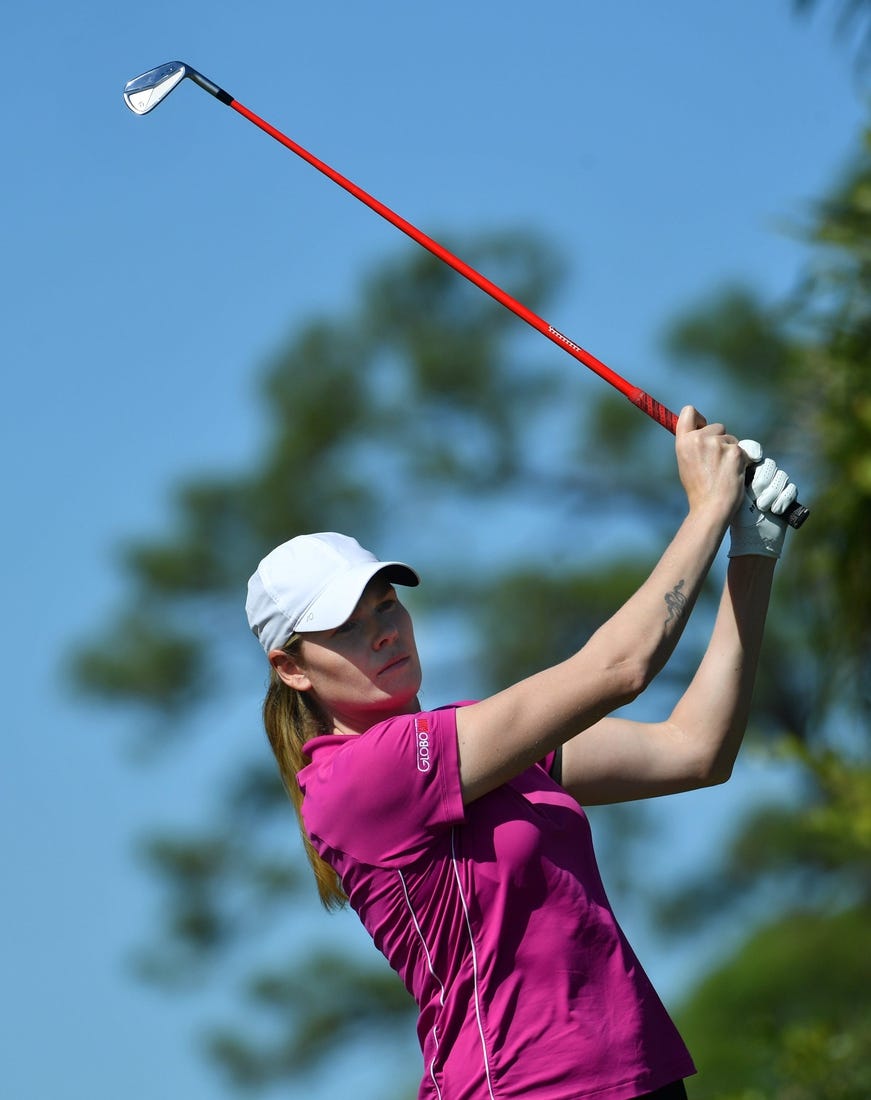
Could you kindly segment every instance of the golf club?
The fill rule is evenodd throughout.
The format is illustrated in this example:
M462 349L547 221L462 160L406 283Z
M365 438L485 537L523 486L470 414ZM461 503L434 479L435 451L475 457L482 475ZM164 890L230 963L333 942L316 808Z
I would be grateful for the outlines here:
M154 110L186 77L234 110L329 178L551 340L615 388L651 418L674 434L678 417L643 390L629 382L451 252L240 103L224 90L185 63L173 61L154 68L128 82L124 89L124 101L135 114L143 115ZM783 517L794 528L800 527L810 512L797 501L790 505Z

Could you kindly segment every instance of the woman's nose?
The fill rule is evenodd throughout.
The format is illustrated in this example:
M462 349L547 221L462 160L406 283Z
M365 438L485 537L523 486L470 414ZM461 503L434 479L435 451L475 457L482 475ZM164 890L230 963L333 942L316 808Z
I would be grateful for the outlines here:
M394 640L398 635L398 629L395 624L386 624L382 623L377 626L374 637L374 647L377 649Z

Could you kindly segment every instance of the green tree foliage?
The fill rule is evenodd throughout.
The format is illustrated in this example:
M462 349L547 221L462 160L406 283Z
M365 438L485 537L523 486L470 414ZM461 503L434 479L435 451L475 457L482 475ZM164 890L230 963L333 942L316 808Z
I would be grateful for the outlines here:
M871 146L868 141L829 199L819 204L806 231L812 259L795 295L768 314L763 340L769 348L783 348L768 365L788 399L783 407L813 460L814 504L812 521L793 542L779 597L789 611L775 622L768 658L793 665L794 675L771 691L763 674L763 697L794 719L781 725L780 756L793 767L799 794L793 801L764 805L745 818L718 873L687 884L662 907L667 924L682 934L701 921L733 922L755 911L753 900L777 898L778 915L765 924L689 997L679 1019L693 1046L701 1072L692 1094L695 1100L862 1100L871 1094L871 654L871 324ZM759 341L759 302L729 294L675 326L674 347L730 370L738 370ZM741 323L731 334L724 331L730 316Z
M831 915L799 912L783 917L751 936L735 957L711 974L698 988L686 1009L683 1031L703 1072L691 1089L693 1100L865 1100L871 1093L871 1015L867 1012L871 965L871 908L862 907Z

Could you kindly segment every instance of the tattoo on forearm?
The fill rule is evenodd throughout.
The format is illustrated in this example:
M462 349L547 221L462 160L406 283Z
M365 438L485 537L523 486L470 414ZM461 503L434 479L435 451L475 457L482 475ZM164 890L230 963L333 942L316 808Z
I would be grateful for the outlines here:
M665 626L680 619L687 605L687 598L682 590L685 584L685 580L683 578L672 590L665 595L664 600L668 611Z

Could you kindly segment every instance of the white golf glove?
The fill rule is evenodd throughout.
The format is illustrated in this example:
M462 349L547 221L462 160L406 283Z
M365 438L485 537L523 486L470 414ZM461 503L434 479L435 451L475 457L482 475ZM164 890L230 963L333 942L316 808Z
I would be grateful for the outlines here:
M779 558L781 553L787 524L781 516L798 495L797 487L770 457L764 459L761 445L753 440L742 440L739 444L754 464L752 480L746 489L744 498L733 516L730 527L730 544L729 557L757 555Z

